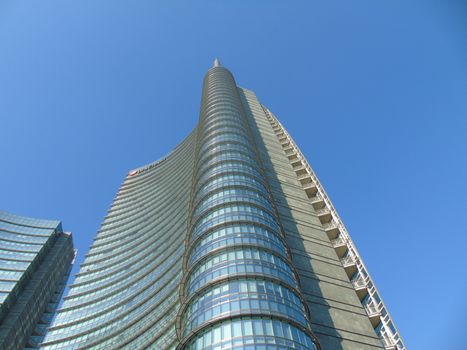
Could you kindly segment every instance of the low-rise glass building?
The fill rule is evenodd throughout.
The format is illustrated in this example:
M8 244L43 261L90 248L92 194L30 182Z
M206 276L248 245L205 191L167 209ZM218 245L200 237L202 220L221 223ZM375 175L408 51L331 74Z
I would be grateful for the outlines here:
M10 350L36 348L43 338L57 306L69 275L75 254L73 247L71 234L63 232L61 223L57 221L30 218L11 214L0 210L0 350Z

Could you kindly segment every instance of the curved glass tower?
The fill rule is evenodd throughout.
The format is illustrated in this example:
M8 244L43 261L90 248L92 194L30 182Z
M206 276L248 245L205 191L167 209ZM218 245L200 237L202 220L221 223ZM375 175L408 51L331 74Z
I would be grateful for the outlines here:
M204 81L201 113L197 133L197 142L186 250L184 254L184 273L180 289L181 308L177 320L177 330L180 341L178 349L243 349L247 347L275 349L315 349L306 305L300 292L298 280L276 213L251 132L233 76L216 62L216 66L209 71Z
M347 349L382 349L383 345L372 324L326 231L309 196L309 182L301 183L305 173L297 173L283 146L283 138L277 134L277 121L258 101L252 92L238 87L231 73L216 61L204 79L200 117L197 127L176 149L163 159L130 172L120 189L75 280L42 345L43 349L174 349L181 350L260 349L264 350Z

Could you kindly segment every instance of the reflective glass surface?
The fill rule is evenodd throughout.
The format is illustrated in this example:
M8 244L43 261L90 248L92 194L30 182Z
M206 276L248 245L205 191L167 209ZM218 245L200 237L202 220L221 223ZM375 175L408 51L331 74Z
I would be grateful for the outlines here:
M312 350L316 349L309 335L298 328L290 324L277 319L265 318L244 318L228 320L208 328L190 342L186 349L189 350L212 350L217 349L228 350L232 349L253 350L261 349L262 350Z
M193 261L198 259L202 256L220 247L243 245L254 245L260 247L264 247L274 251L286 257L286 249L284 244L279 237L278 234L269 228L267 229L256 224L256 225L244 223L245 224L236 224L227 226L223 226L213 231L210 231L198 241L194 244L190 256L190 266Z
M237 248L220 252L200 262L191 273L188 286L190 292L194 292L202 286L213 280L217 280L223 277L231 277L234 275L241 275L248 274L254 276L268 276L282 280L292 286L296 288L296 282L292 271L288 263L281 258L261 249L244 247L246 248Z
M290 318L306 327L307 321L304 315L305 311L301 302L297 295L291 290L271 281L256 279L240 279L236 280L230 280L216 285L204 292L191 303L189 308L184 315L183 325L185 334L194 329L204 322L210 320L224 316L233 316L245 313L268 315L278 315L285 318Z
M71 235L63 232L59 221L28 218L0 211L0 317L1 321L0 334L0 348L5 349L23 348L41 341L57 304L57 293L61 293L64 287L63 280L67 278L71 268L71 262L74 256Z
M98 234L78 274L41 347L46 350L83 348L88 349L163 349L175 343L177 338L175 324L177 313L180 307L178 295L182 273L182 264L188 216L189 193L194 166L193 150L195 146L196 136L195 131L168 156L162 160L144 167L135 175L128 175L120 189Z
M308 334L309 324L305 307L295 291L298 286L285 245L281 238L280 228L277 218L256 153L256 146L252 141L233 78L224 68L213 68L206 77L203 94L203 107L200 119L199 142L189 227L189 238L190 248L186 251L181 316L177 329L186 349L314 349L311 339ZM253 314L263 318L251 318ZM249 314L249 318L241 317Z

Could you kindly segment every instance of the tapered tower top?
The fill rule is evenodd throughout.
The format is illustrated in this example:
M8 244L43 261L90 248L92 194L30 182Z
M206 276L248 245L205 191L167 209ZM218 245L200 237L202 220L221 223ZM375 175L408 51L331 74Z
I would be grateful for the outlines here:
M221 66L220 62L218 58L215 58L213 65L213 67L219 67Z

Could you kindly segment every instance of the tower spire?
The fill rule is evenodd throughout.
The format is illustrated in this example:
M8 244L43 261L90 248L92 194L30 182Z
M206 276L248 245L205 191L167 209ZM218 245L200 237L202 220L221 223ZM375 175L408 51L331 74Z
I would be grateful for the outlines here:
M220 62L218 58L215 58L213 65L213 67L219 67L221 66Z

